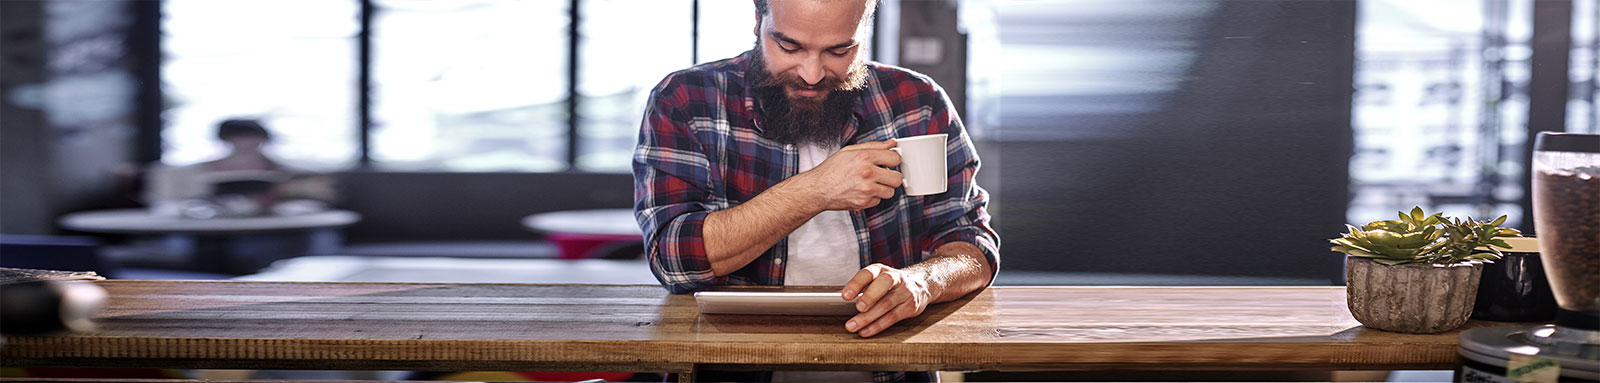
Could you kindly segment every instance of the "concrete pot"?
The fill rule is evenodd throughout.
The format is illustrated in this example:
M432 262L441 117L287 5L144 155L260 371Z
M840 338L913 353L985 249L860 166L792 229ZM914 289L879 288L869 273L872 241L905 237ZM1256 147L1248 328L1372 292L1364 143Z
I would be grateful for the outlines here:
M1466 322L1472 313L1483 266L1478 264L1443 267L1416 263L1388 266L1360 257L1346 256L1347 304L1352 315L1367 328L1406 333L1437 333L1452 330Z

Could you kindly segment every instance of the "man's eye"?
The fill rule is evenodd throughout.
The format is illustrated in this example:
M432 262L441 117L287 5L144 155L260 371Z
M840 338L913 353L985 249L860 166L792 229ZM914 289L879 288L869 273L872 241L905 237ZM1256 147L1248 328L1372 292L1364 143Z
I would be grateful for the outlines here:
M783 51L787 53L793 53L798 51L800 49L796 48L791 48L781 44L778 44L779 48Z
M841 57L845 56L849 53L849 49L842 49L844 50L839 50L829 51L829 53L835 56Z

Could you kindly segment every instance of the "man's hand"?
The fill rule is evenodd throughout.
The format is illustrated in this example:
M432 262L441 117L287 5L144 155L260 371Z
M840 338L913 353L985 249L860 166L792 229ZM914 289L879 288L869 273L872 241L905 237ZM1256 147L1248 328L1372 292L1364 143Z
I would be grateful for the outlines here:
M826 211L865 209L876 205L883 199L891 198L903 181L901 173L887 168L900 165L900 154L889 150L897 144L891 140L863 143L844 147L810 170L799 174L786 181L792 188L811 199L814 205Z
M870 337L883 331L898 322L921 314L932 301L934 294L930 292L930 285L927 277L924 273L893 268L882 264L873 264L859 271L840 291L844 299L857 298L857 308L860 313L846 322L845 326L848 331L857 333L860 337Z

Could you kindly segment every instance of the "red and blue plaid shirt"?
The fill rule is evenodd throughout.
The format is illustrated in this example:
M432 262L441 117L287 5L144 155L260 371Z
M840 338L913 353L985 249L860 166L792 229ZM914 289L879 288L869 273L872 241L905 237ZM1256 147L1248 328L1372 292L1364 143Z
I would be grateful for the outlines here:
M653 273L671 293L684 293L715 285L783 285L788 244L785 238L744 267L724 277L715 277L706 253L703 229L707 214L737 206L798 172L798 146L769 140L761 135L753 89L745 78L751 51L740 56L697 66L668 75L652 92L633 160L636 217L644 233L647 254ZM872 208L850 212L863 267L878 262L898 269L926 260L937 247L957 240L976 244L994 270L998 270L998 237L989 224L987 192L973 183L980 159L944 91L926 76L900 68L867 62L868 76L845 145L929 134L948 133L948 192L925 196L904 196L904 189Z

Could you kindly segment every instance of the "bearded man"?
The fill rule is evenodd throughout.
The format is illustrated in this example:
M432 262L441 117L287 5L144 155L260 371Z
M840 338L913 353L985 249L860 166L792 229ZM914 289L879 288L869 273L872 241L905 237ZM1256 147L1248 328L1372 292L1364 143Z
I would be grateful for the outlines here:
M957 299L989 285L998 269L998 236L989 225L986 192L973 183L980 159L947 96L930 78L909 70L867 61L867 40L876 0L756 0L756 47L736 57L700 65L670 74L653 90L633 161L637 218L644 233L649 264L662 285L675 294L721 285L809 285L840 286L841 299L856 299L859 313L840 325L864 338L879 335L900 321L922 314L929 304ZM908 197L903 189L895 138L947 133L948 192Z

